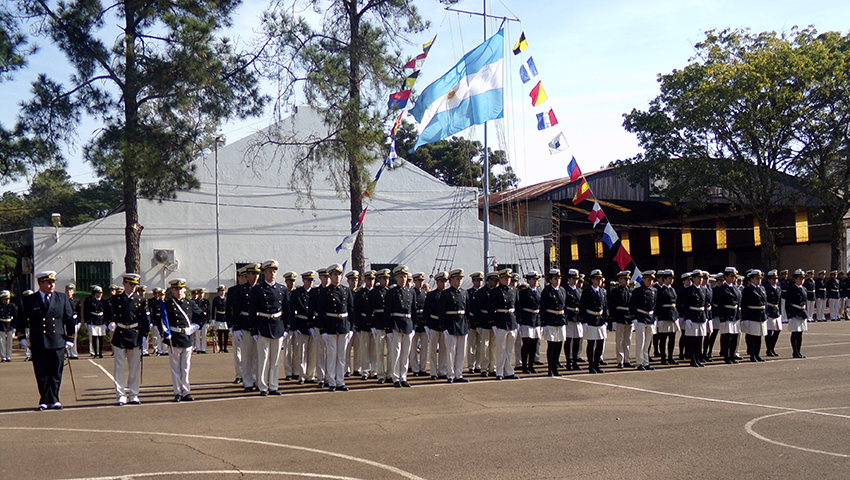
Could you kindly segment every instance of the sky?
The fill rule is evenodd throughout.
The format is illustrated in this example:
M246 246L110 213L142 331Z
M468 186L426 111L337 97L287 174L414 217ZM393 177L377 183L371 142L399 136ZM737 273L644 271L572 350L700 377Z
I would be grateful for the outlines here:
M850 32L850 3L845 0L810 0L805 2L786 0L603 0L588 3L571 0L487 0L489 14L520 19L504 23L508 51L524 31L530 48L517 57L508 52L505 58L506 118L488 125L489 147L506 150L523 186L566 176L567 163L574 155L583 173L597 170L616 160L632 157L640 152L635 136L622 129L623 115L633 109L646 110L649 101L658 94L657 76L686 66L694 53L693 45L704 39L707 29L748 28L754 32L781 31L813 25L820 31ZM406 53L409 58L421 51L419 46L439 34L423 67L414 94L450 69L461 57L484 39L482 17L446 11L436 0L414 0L424 18L432 23L429 30L412 39ZM28 96L29 83L41 72L64 81L72 73L61 55L44 39L35 39L42 52L30 59L29 67L10 82L0 84L0 124L11 126L19 103ZM243 0L231 29L225 33L246 48L268 3L263 0ZM82 161L82 145L98 131L97 122L87 121L80 127L78 145L68 150L68 170L74 182L85 183L95 181L91 166ZM261 117L224 125L221 131L231 143L269 125L274 119L270 109ZM540 71L536 80L522 86L517 71L530 54ZM535 113L552 108L559 124L541 132L536 130ZM537 80L541 81L550 100L532 108L528 93ZM571 147L567 152L551 155L546 144L562 131ZM452 8L481 12L484 0L463 0ZM484 128L479 126L458 134L468 138L482 139ZM0 191L27 191L25 181L0 186ZM488 20L488 35L494 32L502 20ZM274 94L273 84L266 83L263 90Z

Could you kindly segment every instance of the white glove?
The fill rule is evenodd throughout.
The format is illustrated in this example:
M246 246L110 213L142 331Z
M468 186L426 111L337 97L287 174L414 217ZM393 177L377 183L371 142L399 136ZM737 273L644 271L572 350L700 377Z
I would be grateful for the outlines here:
M243 338L243 333L241 330L237 330L233 332L233 337L237 342L241 342Z
M74 345L75 344L71 341L66 341L65 344L65 348L68 349L72 348Z
M685 321L685 325L686 329L693 329L693 321L690 319L686 319Z
M286 339L289 335L291 333L287 330L286 332L285 330L282 338Z
M637 327L638 322L637 320L633 320L632 323L632 327L636 329Z
M253 339L256 341L258 340L259 336L260 335L254 334L256 335L252 335Z
M446 337L450 336L450 334L448 330L447 329L443 331L443 333Z
M374 326L373 328L372 326L371 331L373 335L377 335L377 330Z
M301 333L300 330L294 330L293 333L293 335L296 340L300 340Z
M427 326L424 327L424 328L427 334L430 336L430 332L431 332L430 328Z
M323 333L322 336L323 341L327 344L328 342L329 344L329 335L327 333Z
M495 335L496 334L498 333L498 327L494 326L493 325L492 329Z
M199 331L201 327L197 324L192 324L187 328L186 335L190 336Z
M480 336L483 332L483 328L481 327L478 327L477 326L476 331Z
M108 329L110 332L114 332L116 327L115 323L109 323L108 325Z
M389 340L392 341L393 337L393 333L392 332L388 332L386 335Z
M618 327L618 325L615 321L612 325L612 331L616 332Z
M22 348L27 349L25 348L29 348L29 343L26 338L22 338L20 341Z
M311 327L309 330L310 334L314 336L317 334L316 329L315 327Z

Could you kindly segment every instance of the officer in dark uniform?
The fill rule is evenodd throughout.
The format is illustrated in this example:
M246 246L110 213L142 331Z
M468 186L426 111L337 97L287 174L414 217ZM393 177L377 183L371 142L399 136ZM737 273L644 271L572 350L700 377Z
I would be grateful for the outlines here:
M308 380L307 363L307 354L311 335L310 330L311 326L310 319L311 315L309 297L309 292L313 289L313 284L317 275L315 271L306 271L301 274L303 284L291 292L290 304L292 311L290 328L294 337L292 344L294 369L298 376L298 383L303 384Z
M375 365L379 384L383 384L392 378L391 359L387 335L387 329L389 325L385 304L385 296L389 289L390 275L390 269L381 269L376 272L377 285L369 292L368 301L368 311L371 315L371 329L373 336L373 361Z
M191 363L191 355L193 347L192 334L198 330L198 325L191 322L191 317L194 304L186 296L186 281L180 277L169 281L172 296L165 301L162 311L163 329L165 340L169 346L169 359L174 397L174 402L189 401L195 400L190 393L191 389L189 378Z
M649 349L651 345L652 332L656 319L655 309L657 304L657 291L654 286L655 270L648 270L641 273L643 283L633 291L630 303L630 312L633 317L633 323L636 333L636 361L638 370L654 370L649 364Z
M615 326L615 342L617 354L618 368L633 368L630 359L630 351L632 328L632 317L629 308L631 297L631 290L628 285L632 271L624 270L617 273L618 285L609 291L609 308L610 320Z
M198 325L199 328L193 338L195 351L200 354L206 354L207 338L207 334L209 326L211 306L209 301L204 296L206 291L202 288L198 288L193 291L194 297L192 301L197 308L193 308L192 322Z
M578 364L581 341L584 335L582 320L580 316L580 301L582 293L579 283L581 280L581 275L577 269L569 269L567 276L568 285L564 288L566 293L564 310L567 323L567 340L564 347L568 371L580 371L581 369Z
M391 373L394 387L411 387L407 380L407 376L414 332L414 325L415 297L413 289L408 284L408 271L406 265L399 265L392 270L397 284L390 288L385 297L385 306L392 331L389 335L391 336L391 351L393 368Z
M830 313L828 318L832 321L836 321L840 319L841 305L841 296L840 283L838 279L838 271L832 271L830 274L830 278L825 282L828 306Z
M162 312L162 306L161 302L165 297L163 289L157 287L152 290L154 297L148 303L148 309L151 326L151 330L153 334L154 348L156 356L168 354L163 335Z
M353 327L350 313L354 310L354 294L347 286L341 284L343 270L341 265L335 264L326 268L330 281L329 285L319 291L317 299L315 317L322 319L319 328L322 340L326 346L327 363L325 373L329 391L349 391L344 382L346 347L353 335Z
M226 317L226 287L220 284L217 288L217 295L213 299L212 304L212 308L219 348L219 353L229 353L227 348L229 340L229 332Z
M352 336L349 342L346 354L346 370L345 377L352 375L359 377L361 369L362 355L360 351L360 344L356 329L356 323L360 317L359 312L356 308L356 301L355 307L350 313L350 321L352 325ZM360 284L360 272L357 270L352 270L344 274L347 284L356 300L356 292Z
M442 292L446 287L448 280L448 272L437 272L434 277L436 284L436 289L427 292L423 310L423 315L426 319L426 331L429 337L428 360L430 364L431 380L443 379L447 378L446 351L444 340L443 330L445 329L441 322L441 318L439 314L439 299Z
M792 348L793 358L807 358L801 353L802 333L808 330L807 323L808 320L806 311L803 308L803 302L806 298L806 290L804 287L804 275L803 271L798 269L794 273L793 277L795 284L790 288L786 295L786 315L789 321L790 340Z
M65 349L71 346L74 333L73 309L65 294L55 291L56 272L46 271L36 275L39 291L23 298L23 311L16 328L18 337L24 348L31 347L33 366L40 396L38 410L53 409L62 409L59 398L65 355ZM24 337L27 327L29 331L29 342Z
M818 277L814 280L815 284L815 293L817 316L817 322L826 322L827 292L826 281L826 270L822 270L818 272Z
M661 365L675 365L679 363L673 358L676 332L679 330L679 313L677 307L677 293L672 286L674 278L674 271L670 269L660 271L660 284L657 288L657 296L656 311L657 321L656 326L657 332L654 338L658 338L661 361Z
M589 275L591 286L582 291L579 304L581 321L588 326L586 334L587 343L588 371L592 373L603 373L600 368L600 361L602 353L602 348L606 334L606 323L608 319L608 309L607 292L603 286L603 275L599 269L594 269Z
M537 373L534 367L535 355L538 350L539 339L543 336L541 318L541 291L538 287L540 276L537 271L531 271L524 275L529 287L518 291L518 306L519 310L518 321L522 346L520 354L523 374Z
M814 278L815 272L814 270L808 270L805 274L805 278L802 285L806 292L806 309L809 320L815 320L816 289L816 286Z
M788 278L789 274L789 269L784 269L779 272L778 285L780 292L779 312L780 312L781 323L787 323L787 318L785 315L785 294L794 283Z
M499 285L490 291L488 297L487 309L493 317L496 337L496 379L500 381L504 378L511 379L518 379L514 371L514 345L516 341L518 326L515 313L516 307L516 289L510 286L512 275L512 269L506 268L499 271Z
M243 352L243 334L241 324L243 318L240 314L242 310L241 303L247 301L248 296L244 293L247 280L246 266L237 269L237 284L230 287L227 291L225 301L225 319L232 334L232 344L234 361L235 377L234 383L239 384L243 382L242 374ZM245 303L244 313L247 315L247 303Z
M836 320L847 319L846 309L850 306L850 271L848 271L846 275L843 271L839 273L839 280L841 299L841 306L839 314Z
M558 371L558 364L563 344L566 339L566 320L565 313L566 291L561 285L562 276L560 269L554 268L547 273L548 282L540 294L540 317L544 332L544 337L547 342L547 363L549 376L562 376Z
M499 283L498 276L498 272L492 271L486 274L487 284L482 287L476 292L474 303L476 323L479 340L479 344L478 348L479 352L481 376L486 377L491 375L495 375L496 361L496 357L495 324L494 319L487 307L489 294Z
M784 302L780 302L780 298L783 293L779 282L782 278L777 278L777 274L776 270L771 270L766 274L767 285L763 285L765 291L766 301L766 308L765 310L767 335L765 336L766 356L772 357L777 355L774 350L783 324L782 321L784 314L780 315L780 309Z
M713 286L708 285L711 277L706 278L701 270L694 270L692 279L695 285L702 290L706 300L705 313L707 334L704 339L703 344L703 352L701 360L707 362L712 360L713 349L718 335L720 325L719 318L715 313L714 308L714 292L719 288L723 286L724 280L723 274L717 274L714 278L715 282Z
M65 293L71 303L74 314L75 329L75 333L72 347L67 350L67 354L70 359L78 359L77 344L76 342L78 333L81 326L82 316L82 308L81 301L73 296L76 291L76 287L74 283L70 283L65 286Z
M288 329L290 310L290 295L286 286L276 282L276 276L279 265L276 260L267 260L262 264L263 278L251 290L248 309L250 318L254 324L251 333L253 337L257 342L257 382L261 396L272 395L280 395L279 388L279 374L281 350L284 336L288 334Z
M125 388L129 389L129 403L134 404L140 404L139 396L141 361L141 342L146 339L150 328L147 310L147 300L135 293L135 288L139 281L139 274L125 273L123 277L124 293L117 295L111 299L112 306L111 315L108 319L112 333L112 345L114 361L114 375L116 390L117 402L118 406L127 404L128 398Z
M475 294L481 288L484 277L484 273L479 271L470 274L470 279L474 285L466 290L469 307L467 311L467 318L469 322L469 332L467 340L467 366L469 370L468 374L480 373L480 364L481 360L478 347L480 342L479 333L480 322L476 319L475 314L477 310L475 302Z
M371 290L374 286L375 276L375 272L371 270L363 271L363 285L354 291L355 333L356 340L359 344L360 362L359 361L361 379L366 380L371 376L376 374L376 365L373 361L374 346L372 336L372 319L368 305L368 297Z
M427 320L424 314L424 308L427 291L425 287L425 276L424 272L417 272L412 275L414 284L413 291L413 313L414 333L411 341L410 356L410 363L412 370L413 376L428 376L427 367L427 361L429 340L428 335L425 329Z
M227 299L232 302L232 318L236 318L237 322L234 326L234 339L238 339L241 344L241 373L244 392L258 391L257 375L258 371L258 356L257 341L252 333L256 328L255 319L249 315L249 307L251 290L258 282L261 270L260 264L254 263L245 266L246 283L242 285L240 290L228 295Z
M678 292L677 300L681 308L683 323L682 328L686 346L686 353L690 361L690 365L694 367L703 367L701 354L702 350L702 338L707 335L707 327L706 308L707 300L705 296L706 289L701 288L693 282L694 276L699 277L701 271L685 272L681 277L685 286Z
M463 364L466 351L466 344L469 326L466 314L468 308L467 292L460 288L464 274L463 269L454 269L449 272L449 287L443 290L440 295L437 311L440 318L440 324L444 327L443 338L446 352L447 382L452 383L456 382L465 383L469 381L463 378Z
M105 312L107 305L107 301L103 299L103 291L100 286L95 285L91 287L92 295L84 300L84 316L90 336L90 351L92 358L103 358L103 340L106 334L107 327L107 323L105 319Z
M734 356L737 345L739 328L735 326L735 322L739 322L740 312L741 292L735 286L736 279L738 272L734 267L727 267L724 272L725 283L715 288L713 300L713 310L720 323L720 345L721 353L726 364L734 364L738 363Z
M11 362L12 346L15 334L15 327L21 321L18 307L11 302L11 294L7 289L0 291L0 361L5 362Z
M742 292L741 303L742 331L745 335L747 350L751 362L763 362L760 353L762 338L767 334L766 316L767 300L766 291L762 285L763 273L757 269L753 269L747 275L750 281Z
M325 267L317 269L317 273L319 277L319 285L315 286L309 293L310 309L311 316L310 320L311 334L311 340L308 346L308 377L315 377L317 384L317 388L324 388L326 385L327 346L321 336L320 328L324 321L317 310L318 306L317 302L321 291L326 288L330 283L329 275Z

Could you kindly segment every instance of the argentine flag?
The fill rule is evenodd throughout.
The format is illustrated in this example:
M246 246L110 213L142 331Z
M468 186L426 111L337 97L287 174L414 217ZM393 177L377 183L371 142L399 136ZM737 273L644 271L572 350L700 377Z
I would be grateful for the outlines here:
M419 97L414 107L410 112L419 124L419 136L411 152L422 145L437 142L474 125L482 124L490 120L504 117L503 100L503 60L504 46L503 29L486 41L465 55L450 71L427 87Z

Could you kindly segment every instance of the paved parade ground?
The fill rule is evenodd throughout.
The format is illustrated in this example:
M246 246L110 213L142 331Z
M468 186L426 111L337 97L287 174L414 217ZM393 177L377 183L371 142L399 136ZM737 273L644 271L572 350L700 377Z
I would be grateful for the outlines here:
M649 373L608 367L605 374L570 373L558 379L535 374L518 380L495 381L472 376L469 384L452 384L413 377L411 389L349 379L350 392L331 392L282 380L280 398L243 394L241 386L233 385L232 356L224 354L194 355L192 361L193 402L173 403L167 357L145 357L140 406L115 406L111 357L92 361L83 355L72 364L79 401L75 401L67 367L61 390L62 411L35 412L38 396L32 368L17 350L13 362L0 365L0 479L40 480L98 478L272 479L276 478L407 479L675 478L850 479L850 322L813 323L804 337L802 352L809 358L792 360L787 331L782 333L777 350L780 356L764 363L710 364L707 368L659 367ZM609 361L615 349L611 338L604 352Z

